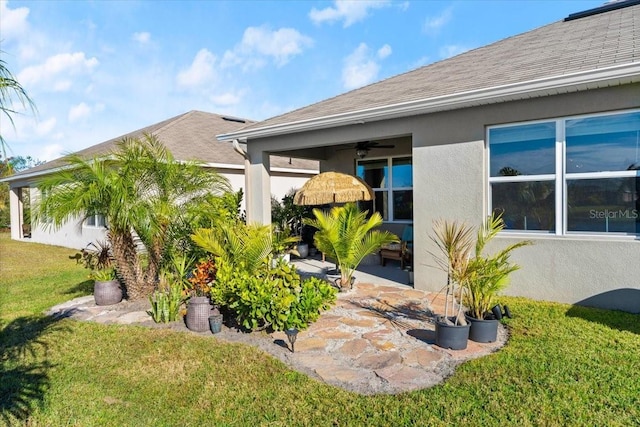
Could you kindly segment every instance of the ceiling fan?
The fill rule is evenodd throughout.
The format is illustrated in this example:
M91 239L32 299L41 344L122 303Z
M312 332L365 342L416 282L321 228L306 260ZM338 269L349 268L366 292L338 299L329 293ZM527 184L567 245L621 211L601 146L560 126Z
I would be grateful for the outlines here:
M380 148L394 148L396 145L382 144L378 143L380 142L372 141L361 141L351 146L344 148L340 148L336 151L352 149L355 149L357 156L361 159L365 157L371 149Z

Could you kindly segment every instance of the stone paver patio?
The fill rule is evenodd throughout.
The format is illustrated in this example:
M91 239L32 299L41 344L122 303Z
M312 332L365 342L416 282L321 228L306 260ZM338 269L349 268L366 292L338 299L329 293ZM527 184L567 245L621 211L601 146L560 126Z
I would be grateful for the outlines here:
M467 360L489 354L503 346L507 337L506 330L501 325L496 343L479 344L469 340L467 350L454 351L443 349L434 345L435 334L432 313L442 313L442 298L433 299L432 294L401 285L376 285L368 283L357 283L351 291L338 294L337 304L306 330L299 333L295 346L295 352L291 352L285 333L245 333L225 326L220 334L213 335L209 332L197 334L225 341L245 343L257 347L279 359L294 369L329 384L362 394L397 393L429 387L441 382L454 371L455 366ZM165 327L189 332L183 322L157 326L146 312L149 308L148 302L131 303L126 301L112 306L96 306L92 296L76 299L52 308L48 314L108 324L133 324L151 327Z

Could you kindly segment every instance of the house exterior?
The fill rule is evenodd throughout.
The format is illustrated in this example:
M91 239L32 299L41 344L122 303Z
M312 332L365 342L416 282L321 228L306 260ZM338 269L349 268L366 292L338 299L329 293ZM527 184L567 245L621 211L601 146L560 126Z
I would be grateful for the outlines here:
M229 180L234 191L245 188L245 161L241 145L236 148L230 143L216 140L215 135L240 129L253 121L198 111L191 111L186 113L109 140L82 150L76 153L88 157L99 156L109 152L117 142L126 137L138 138L146 133L156 135L178 161L197 160L214 169ZM30 241L79 249L98 239L104 239L106 230L103 217L98 216L84 221L72 221L55 230L41 226L32 226ZM25 187L29 189L30 201L38 197L36 183L39 178L64 166L64 159L60 158L21 172L4 179L10 186L11 234L12 239L25 239L22 226L25 222L24 213L23 196ZM270 187L273 194L279 201L290 189L301 187L306 180L318 172L318 161L275 156L270 157Z
M367 207L383 214L385 227L399 234L407 223L414 226L414 287L438 292L445 282L445 274L437 269L431 255L436 248L430 239L434 220L443 218L479 225L491 212L502 212L507 227L493 243L502 246L527 238L535 243L513 253L513 260L523 268L513 274L507 294L549 300L640 312L640 0L614 3L572 15L563 20L355 90L219 136L222 140L233 139L246 143L249 156L248 219L270 223L270 155L303 157L320 160L320 171L333 170L362 176L373 188L377 197Z

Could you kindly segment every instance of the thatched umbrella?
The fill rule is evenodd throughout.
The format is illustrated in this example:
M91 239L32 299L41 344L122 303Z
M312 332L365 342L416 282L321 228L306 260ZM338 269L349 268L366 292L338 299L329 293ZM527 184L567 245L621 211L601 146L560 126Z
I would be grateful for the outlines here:
M309 179L295 195L294 200L294 205L319 205L360 201L368 201L373 199L373 189L359 177L337 172L323 172Z

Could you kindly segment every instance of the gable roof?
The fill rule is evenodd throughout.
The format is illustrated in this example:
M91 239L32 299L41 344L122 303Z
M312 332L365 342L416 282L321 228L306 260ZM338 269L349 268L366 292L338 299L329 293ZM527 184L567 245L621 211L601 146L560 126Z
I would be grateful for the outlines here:
M234 131L254 121L199 111L190 111L177 116L92 146L77 152L80 156L93 157L107 154L115 147L116 143L124 138L136 138L141 137L145 134L154 134L170 151L176 159L181 161L194 160L219 168L227 167L240 169L244 167L244 158L235 151L230 143L216 140L215 135L220 133ZM290 159L277 156L271 156L271 167L296 170L318 171L318 164L314 161L294 158ZM52 170L67 165L63 157L20 172L4 179L6 181L45 174Z
M398 117L467 107L499 102L635 82L640 82L640 0L628 0L619 4L620 8L575 19L557 22L494 43L343 94L248 126L238 131L222 134L218 138L255 138Z

